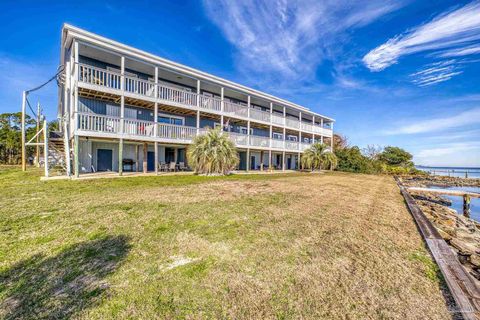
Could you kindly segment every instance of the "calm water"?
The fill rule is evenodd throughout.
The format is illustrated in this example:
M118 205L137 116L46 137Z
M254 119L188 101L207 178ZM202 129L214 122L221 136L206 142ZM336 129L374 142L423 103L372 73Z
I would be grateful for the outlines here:
M452 201L451 208L457 211L458 214L463 214L463 198L459 196L446 196L443 195L441 196L447 198ZM475 220L480 222L480 198L471 198L471 218ZM473 192L480 193L480 187L444 187L430 186L430 188L435 189L442 189L457 190Z
M480 178L480 168L476 168L454 167L434 167L416 166L417 169L431 173L432 175L436 175L456 177L460 177L465 178L465 171L467 171L468 177L469 178Z

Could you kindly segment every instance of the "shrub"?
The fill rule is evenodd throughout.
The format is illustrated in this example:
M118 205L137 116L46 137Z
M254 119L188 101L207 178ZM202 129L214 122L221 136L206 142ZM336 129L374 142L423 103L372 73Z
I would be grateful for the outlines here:
M205 174L209 175L214 174L228 174L239 164L239 157L234 143L229 138L227 134L217 128L218 129L209 129L206 134L197 136L187 150L187 159L189 164L197 174Z

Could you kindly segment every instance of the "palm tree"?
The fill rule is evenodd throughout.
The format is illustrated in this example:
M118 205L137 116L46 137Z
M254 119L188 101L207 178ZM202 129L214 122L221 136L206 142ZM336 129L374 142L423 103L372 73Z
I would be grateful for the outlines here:
M305 168L313 170L322 170L323 167L329 167L332 171L337 165L338 161L335 155L325 144L316 142L318 143L311 144L310 148L306 149L303 154L301 159L302 165Z
M193 168L195 173L208 175L215 174L228 174L236 167L239 162L239 157L234 143L229 138L229 136L218 128L216 129L209 129L206 134L200 135L194 138L193 143L188 147L187 154L187 158L189 165Z

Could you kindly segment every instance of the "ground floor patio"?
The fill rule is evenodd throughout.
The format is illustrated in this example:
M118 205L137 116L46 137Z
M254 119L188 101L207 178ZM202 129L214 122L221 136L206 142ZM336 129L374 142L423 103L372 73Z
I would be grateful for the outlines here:
M123 174L136 173L149 173L191 171L186 154L188 144L157 143L149 142L96 139L86 138L78 138L78 156L73 156L78 161L78 175L97 173L119 173ZM268 169L275 170L299 170L299 153L295 153L270 150L238 149L240 161L236 169L240 171L263 171Z

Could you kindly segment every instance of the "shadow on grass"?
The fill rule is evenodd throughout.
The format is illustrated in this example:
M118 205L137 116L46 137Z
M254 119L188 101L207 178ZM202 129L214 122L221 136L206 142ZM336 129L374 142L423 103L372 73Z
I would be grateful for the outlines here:
M104 278L115 271L126 257L130 248L129 239L125 236L107 236L102 238L78 243L66 248L57 255L49 258L39 254L20 262L10 268L0 273L0 319L62 319L71 317L80 311L98 304L108 289L109 285Z

